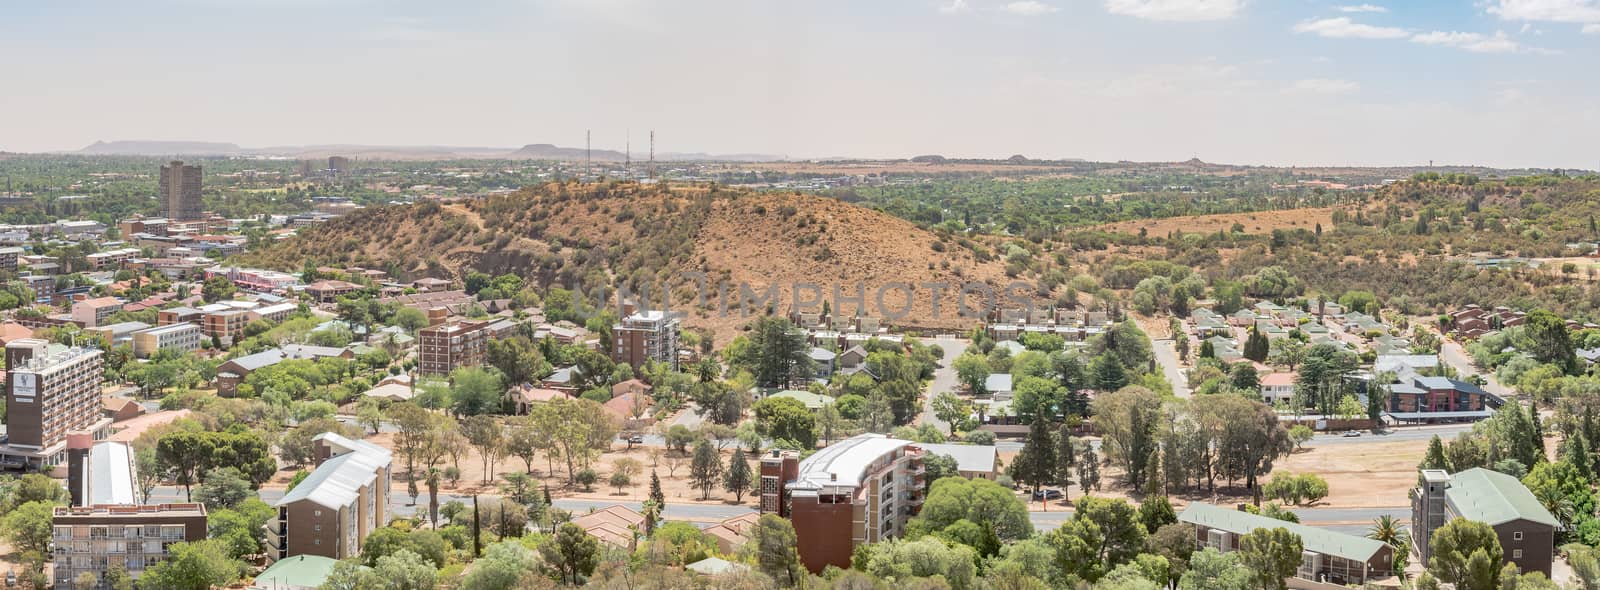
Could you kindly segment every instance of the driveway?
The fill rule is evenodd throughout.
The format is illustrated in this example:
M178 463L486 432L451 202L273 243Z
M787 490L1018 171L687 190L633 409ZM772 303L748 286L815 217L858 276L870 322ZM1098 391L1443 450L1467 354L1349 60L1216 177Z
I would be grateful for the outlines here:
M950 338L924 339L925 344L937 345L943 349L944 354L939 366L934 370L934 377L924 397L924 410L919 420L920 424L933 424L945 432L949 432L949 424L934 416L933 399L938 393L959 391L959 381L952 362L965 351L968 345L967 340Z
M1481 387L1490 393L1505 398L1513 393L1510 390L1501 385L1492 373L1480 373L1474 365L1470 357L1459 343L1445 339L1441 346L1440 359L1455 369L1460 377L1464 378L1475 375L1481 375L1486 383Z
M1160 366L1166 379L1172 386L1173 392L1177 397L1184 398L1190 397L1192 393L1187 384L1187 377L1177 357L1174 340L1169 339L1153 340L1152 345L1155 359Z

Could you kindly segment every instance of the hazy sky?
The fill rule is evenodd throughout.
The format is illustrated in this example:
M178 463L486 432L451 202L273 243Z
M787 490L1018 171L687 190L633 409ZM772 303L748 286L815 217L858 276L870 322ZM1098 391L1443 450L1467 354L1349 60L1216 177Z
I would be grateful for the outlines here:
M653 127L660 151L758 152L796 157L950 155L1060 157L1278 164L1398 164L1439 163L1596 168L1600 157L1600 0L1372 0L1373 4L1306 0L3 0L0 11L0 150L29 151L76 149L99 139L221 140L249 147L325 143L496 146L548 143L581 147L585 129L593 129L596 147L621 148L629 128L638 151Z

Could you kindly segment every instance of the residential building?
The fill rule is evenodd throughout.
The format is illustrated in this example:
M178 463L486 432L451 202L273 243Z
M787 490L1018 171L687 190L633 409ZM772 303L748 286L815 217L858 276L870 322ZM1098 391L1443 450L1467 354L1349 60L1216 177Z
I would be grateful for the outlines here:
M1394 547L1380 541L1285 521L1237 510L1231 510L1206 503L1192 502L1178 516L1179 522L1195 525L1197 549L1210 548L1225 553L1239 550L1239 538L1258 529L1283 528L1300 537L1303 546L1301 564L1292 578L1320 584L1361 586L1367 582L1391 577ZM1298 584L1291 580L1288 587L1328 587Z
M305 287L305 291L316 301L320 303L334 303L340 297L348 295L362 289L360 285L344 281L330 279L318 281Z
M1475 420L1489 417L1504 401L1471 383L1445 377L1425 376L1413 376L1409 380L1387 385L1389 396L1387 411L1390 417L1401 422L1429 422Z
M224 346L231 346L234 341L242 335L245 326L252 320L247 310L239 309L227 309L222 311L208 312L202 318L201 326L203 334L207 337L216 339Z
M165 326L180 323L193 323L198 325L202 320L205 314L199 310L187 307L174 307L158 311L158 326Z
M465 321L428 327L418 331L418 373L424 375L446 375L458 368L485 364L490 322L482 321Z
M775 513L791 520L796 530L798 555L809 570L815 573L830 565L847 569L856 546L902 536L907 521L917 513L924 500L923 451L911 442L868 433L837 442L800 461L799 452L775 450L762 458L760 472L761 513Z
M299 305L291 302L285 302L276 304L263 306L245 311L250 321L264 320L274 322L281 322L299 309Z
M574 518L571 522L583 529L586 533L600 541L619 549L630 550L634 547L636 539L643 533L645 518L642 514L623 505L614 505Z
M1436 530L1450 521L1459 518L1485 523L1493 528L1504 552L1504 560L1515 564L1524 572L1539 572L1550 576L1555 552L1555 533L1560 523L1517 478L1488 469L1474 468L1452 475L1442 470L1422 470L1418 487L1411 491L1413 544L1425 564L1431 556L1431 539Z
M199 349L202 338L202 332L199 326L189 323L174 323L132 333L133 352L137 358L149 358L159 350L173 350L183 353Z
M90 264L92 270L113 270L121 268L124 263L140 254L140 250L133 248L119 248L92 253L85 257Z
M216 375L217 394L224 397L233 397L237 392L238 386L254 371L287 360L310 360L336 357L349 359L354 356L350 349L291 344L230 360L219 365Z
M1296 374L1284 372L1274 372L1261 376L1259 380L1259 387L1263 402L1269 405L1287 404L1293 402Z
M113 347L132 343L133 333L150 328L150 325L142 322L132 321L104 324L83 330L84 334L99 338Z
M172 221L188 221L203 219L202 186L202 167L198 165L185 165L180 161L173 161L169 164L161 167L159 188L161 205L161 216Z
M19 257L25 252L21 247L6 247L0 249L0 271L12 272L16 272L18 268Z
M108 588L103 582L109 569L120 568L136 579L147 569L163 561L173 543L198 541L207 538L207 513L201 503L145 505L139 502L136 490L136 463L133 448L126 442L94 441L89 432L76 432L68 436L68 488L71 501L69 506L55 507L52 518L54 555L53 572L55 580L73 580L84 572L92 573L102 582L99 587Z
M99 325L109 317L122 309L122 303L115 298L107 297L101 297L74 302L71 308L71 319L87 328L91 328Z
M266 553L269 561L275 562L297 555L313 555L342 560L360 554L362 544L371 531L387 524L391 476L391 452L383 447L364 441L349 439L335 433L324 433L314 437L318 465L314 471L276 503L277 517L267 523Z
M5 443L0 446L0 464L9 467L35 467L46 464L60 465L65 463L66 438L69 431L89 430L95 439L102 439L112 421L102 415L101 388L103 353L97 348L71 348L36 339L21 339L6 345L7 387L5 420L7 429Z
M206 509L202 503L174 503L153 505L93 505L55 508L53 517L54 577L58 580L72 580L82 572L92 572L102 581L101 588L110 588L103 583L106 572L119 566L136 580L148 569L165 560L173 544L207 539Z
M960 476L970 479L983 479L994 480L999 475L998 466L998 449L991 445L924 443L916 443L916 446L924 451L924 459L932 455L943 455L955 458L957 465L957 472Z
M613 360L619 363L627 363L637 370L648 361L666 363L678 370L677 355L680 321L675 315L662 311L640 311L627 316L613 327L614 349L612 353Z

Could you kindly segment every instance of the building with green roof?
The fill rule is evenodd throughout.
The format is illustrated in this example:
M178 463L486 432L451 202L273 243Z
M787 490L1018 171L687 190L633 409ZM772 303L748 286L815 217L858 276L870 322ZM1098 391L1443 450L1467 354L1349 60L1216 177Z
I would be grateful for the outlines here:
M1506 561L1514 563L1524 572L1540 572L1550 576L1555 552L1555 535L1561 524L1518 479L1506 474L1482 468L1475 468L1452 475L1442 470L1422 470L1419 486L1411 491L1413 539L1423 563L1431 557L1430 545L1433 532L1457 517L1491 525L1499 538Z
M277 561L256 577L249 589L253 590L315 590L325 582L338 560L316 555L299 555Z
M1189 504L1178 516L1178 520L1195 526L1197 547L1226 552L1239 550L1239 538L1258 529L1282 528L1299 536L1303 543L1302 562L1294 577L1315 582L1357 586L1392 576L1394 548L1385 543L1367 538L1280 520L1247 512L1197 502Z

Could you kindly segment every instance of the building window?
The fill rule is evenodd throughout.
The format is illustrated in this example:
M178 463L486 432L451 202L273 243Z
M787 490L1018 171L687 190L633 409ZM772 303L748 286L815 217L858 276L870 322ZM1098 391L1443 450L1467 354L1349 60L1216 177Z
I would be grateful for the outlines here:
M1513 539L1516 541L1523 541L1523 532L1519 531L1513 532Z
M1523 556L1523 549L1513 549L1513 559L1521 559Z

